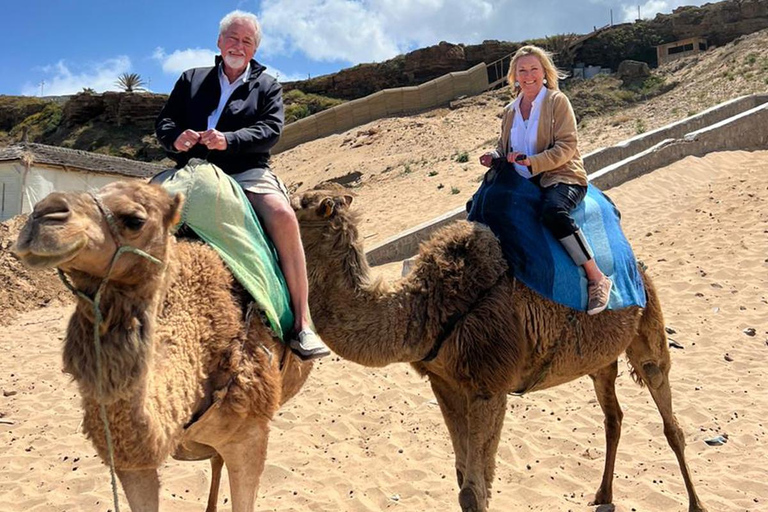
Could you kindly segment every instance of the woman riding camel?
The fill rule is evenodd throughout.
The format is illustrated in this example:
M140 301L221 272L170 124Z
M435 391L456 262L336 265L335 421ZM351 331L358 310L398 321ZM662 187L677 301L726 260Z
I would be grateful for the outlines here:
M558 88L558 80L563 77L556 68L549 53L537 46L524 46L517 51L510 64L508 79L513 88L516 98L504 111L500 136L496 149L481 156L480 163L489 168L494 159L506 159L518 174L536 184L542 191L541 219L543 223L560 242L576 264L584 269L588 282L588 314L598 314L607 307L613 282L597 267L592 250L570 214L587 194L587 177L577 145L577 131L575 115L569 100Z

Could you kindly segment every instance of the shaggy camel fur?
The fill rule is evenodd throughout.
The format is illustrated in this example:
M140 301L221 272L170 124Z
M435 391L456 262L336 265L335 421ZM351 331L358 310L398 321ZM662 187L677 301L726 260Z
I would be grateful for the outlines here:
M231 482L233 512L251 512L265 461L270 420L280 405L297 393L307 377L312 364L300 363L271 333L256 313L246 326L243 307L248 299L214 250L198 242L177 241L169 232L178 221L183 197L172 197L159 186L133 182L108 184L94 196L84 193L53 193L36 205L16 244L15 253L31 267L58 267L70 276L73 286L92 298L105 277L119 244L139 248L163 262L159 265L131 252L119 257L106 283L101 302L102 372L97 371L94 344L94 311L88 302L80 297L68 326L63 354L64 370L77 381L84 411L83 429L104 461L108 461L107 446L99 411L100 402L105 403L114 449L116 471L133 512L159 510L158 468L169 455L182 460L211 459L214 474L207 511L215 511L222 463L226 464Z
M453 444L461 511L487 511L495 465L495 458L505 413L507 393L546 389L589 374L605 417L607 449L604 474L593 504L612 503L612 481L622 418L614 387L619 354L626 352L637 382L647 385L663 419L665 435L678 460L688 494L690 512L706 511L696 494L684 456L684 436L673 413L669 381L670 359L658 297L648 276L644 276L648 298L647 307L605 312L592 317L546 300L509 276L497 239L487 228L462 221L445 228L421 247L420 256L411 274L391 288L380 280L372 283L357 226L357 217L349 208L352 198L337 192L311 191L294 200L307 255L311 304L321 336L338 355L369 367L407 361L428 378L436 396ZM442 340L442 345L433 360L423 361Z

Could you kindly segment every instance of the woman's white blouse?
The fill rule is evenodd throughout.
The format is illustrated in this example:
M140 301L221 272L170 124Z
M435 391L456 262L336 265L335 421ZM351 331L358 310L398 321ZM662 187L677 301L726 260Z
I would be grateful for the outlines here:
M520 105L523 95L519 95L513 103L511 107L515 110L515 115L510 132L510 152L515 151L529 155L536 155L538 125L541 109L541 105L547 92L547 88L543 86L533 101L531 112L528 120L523 120L520 110ZM530 178L532 175L526 166L515 163L514 166L519 175L525 178Z

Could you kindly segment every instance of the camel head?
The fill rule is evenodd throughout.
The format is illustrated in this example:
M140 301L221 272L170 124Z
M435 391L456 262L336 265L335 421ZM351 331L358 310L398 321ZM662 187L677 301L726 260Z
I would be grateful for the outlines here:
M296 213L299 222L310 223L331 223L335 221L339 225L342 218L349 218L350 214L349 208L353 200L353 196L346 192L342 186L338 188L322 189L307 191L299 196L295 196L292 201L292 206Z
M54 268L98 278L105 278L113 256L120 245L128 245L142 250L160 260L164 260L171 230L179 220L183 198L180 194L172 198L162 187L141 182L116 182L107 185L95 193L79 192L53 192L38 203L20 233L13 250L23 263L32 268ZM147 277L142 270L151 264L146 258L127 252L116 263L110 275L110 281L126 284L136 284ZM108 220L109 214L115 220L111 224Z
M353 198L342 186L336 189L311 190L293 198L291 203L301 227L302 238L305 247L320 244L327 244L332 239L337 239L340 235L348 242L354 243L358 240L357 225L359 218L356 212L350 209Z

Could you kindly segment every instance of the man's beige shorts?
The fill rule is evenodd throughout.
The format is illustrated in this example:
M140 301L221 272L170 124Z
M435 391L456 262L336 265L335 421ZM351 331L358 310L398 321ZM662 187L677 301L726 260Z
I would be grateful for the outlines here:
M276 194L284 197L286 201L289 201L289 196L287 188L283 182L268 168L256 168L241 173L229 175L238 182L245 191L257 194ZM172 168L160 172L151 179L151 183L162 183L171 177L177 170Z

